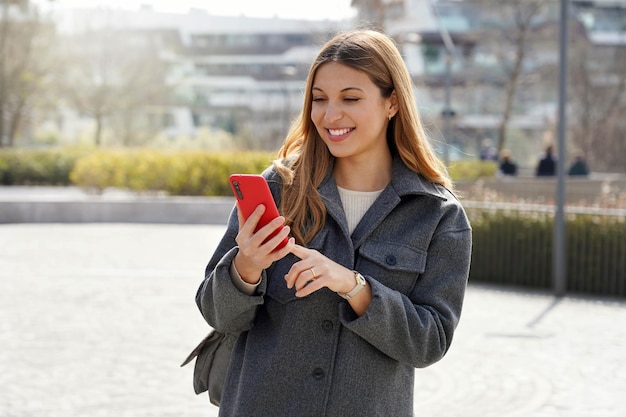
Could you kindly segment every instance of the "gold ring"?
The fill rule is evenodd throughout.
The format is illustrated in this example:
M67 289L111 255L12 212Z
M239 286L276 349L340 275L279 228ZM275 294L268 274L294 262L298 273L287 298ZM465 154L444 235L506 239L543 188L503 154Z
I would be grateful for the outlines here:
M315 272L313 266L311 269L310 267L311 274L312 272L313 278L311 279L315 280L317 277L317 276Z

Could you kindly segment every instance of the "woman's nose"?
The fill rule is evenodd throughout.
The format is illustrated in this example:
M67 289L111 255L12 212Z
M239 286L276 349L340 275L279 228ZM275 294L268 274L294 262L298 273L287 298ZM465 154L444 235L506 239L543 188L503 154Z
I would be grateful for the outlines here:
M340 119L344 115L339 107L339 106L329 103L327 106L325 113L325 120L328 122L334 122Z

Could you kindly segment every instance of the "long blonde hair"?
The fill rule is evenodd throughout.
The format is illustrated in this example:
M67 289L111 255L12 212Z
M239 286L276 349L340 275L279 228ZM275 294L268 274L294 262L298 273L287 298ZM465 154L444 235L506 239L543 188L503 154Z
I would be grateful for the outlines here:
M451 188L452 184L444 164L437 158L427 138L417 110L410 76L394 41L385 34L371 30L353 30L336 35L324 45L310 68L306 83L303 108L298 118L294 121L274 164L283 181L280 211L286 218L298 243L307 244L323 226L326 216L326 209L317 190L331 165L333 157L318 133L310 117L312 105L312 85L318 68L326 62L336 62L366 73L379 88L383 97L388 98L395 90L398 101L398 111L388 125L387 138L392 154L398 155L409 168L432 182Z

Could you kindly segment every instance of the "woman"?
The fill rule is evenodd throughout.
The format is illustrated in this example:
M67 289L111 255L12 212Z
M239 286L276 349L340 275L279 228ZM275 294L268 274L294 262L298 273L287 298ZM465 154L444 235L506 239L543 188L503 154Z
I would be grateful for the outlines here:
M470 265L471 229L460 203L448 189L452 186L443 166L435 156L425 136L416 109L409 74L395 45L386 35L373 31L355 31L337 35L322 48L310 71L306 84L303 110L286 139L273 166L264 173L283 216L256 232L252 232L264 209L261 205L244 223L240 213L231 215L226 232L209 264L195 300L208 323L220 331L240 334L230 363L219 416L413 416L414 369L429 366L443 357L449 348L460 314ZM292 236L285 248L274 251L275 246L286 236ZM282 231L264 244L265 239L279 226Z

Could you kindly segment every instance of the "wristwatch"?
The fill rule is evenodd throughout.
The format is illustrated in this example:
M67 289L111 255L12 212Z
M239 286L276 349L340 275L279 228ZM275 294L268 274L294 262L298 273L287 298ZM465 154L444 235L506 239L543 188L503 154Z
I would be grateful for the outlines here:
M347 293L337 293L338 295L347 300L351 299L353 297L359 292L366 286L367 282L363 276L358 272L357 271L353 271L356 284L354 288L350 291Z

